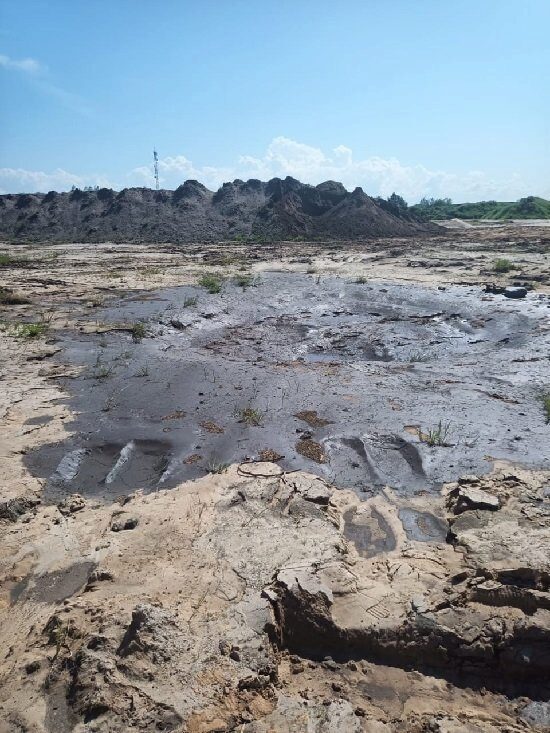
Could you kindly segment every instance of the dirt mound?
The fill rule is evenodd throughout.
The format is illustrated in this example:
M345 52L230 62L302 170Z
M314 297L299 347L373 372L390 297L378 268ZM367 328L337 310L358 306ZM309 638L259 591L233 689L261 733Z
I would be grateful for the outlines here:
M267 182L252 179L247 181L237 180L224 184L214 194L197 181L189 180L173 191L167 190L154 191L148 188L128 188L118 192L105 188L93 191L75 190L69 193L15 194L0 196L0 236L17 241L26 240L97 242L101 241L170 242L208 241L240 238L271 239L328 237L338 239L387 236L411 236L420 232L438 231L434 225L422 225L401 219L385 211L358 187L351 194L339 183L328 181L317 186L303 184L290 177L283 179L275 178Z

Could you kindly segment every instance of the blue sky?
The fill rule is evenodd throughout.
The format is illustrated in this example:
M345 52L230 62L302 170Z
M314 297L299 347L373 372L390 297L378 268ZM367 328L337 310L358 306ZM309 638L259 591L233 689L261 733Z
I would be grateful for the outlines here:
M349 187L360 185L372 195L400 192L411 202L425 195L449 195L453 200L512 199L531 193L550 197L550 0L463 0L454 3L435 0L171 0L0 0L0 75L2 110L0 133L0 192L66 189L73 185L151 185L151 148L159 148L162 186L173 188L187 178L197 178L213 189L227 179L292 175L309 183L336 178Z

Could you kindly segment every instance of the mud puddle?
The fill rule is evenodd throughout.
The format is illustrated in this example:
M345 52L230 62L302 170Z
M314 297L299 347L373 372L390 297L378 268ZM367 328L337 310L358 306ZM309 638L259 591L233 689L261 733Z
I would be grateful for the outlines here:
M111 498L137 489L167 488L238 461L255 460L267 453L282 456L279 462L285 469L305 469L341 487L351 487L368 495L388 484L403 494L432 490L462 474L490 472L494 460L507 460L541 468L550 466L548 430L539 401L539 392L549 381L549 298L532 293L523 301L509 301L500 296L485 296L479 287L449 287L444 291L405 284L385 283L360 284L337 278L322 279L293 274L267 273L246 289L226 281L220 294L210 294L200 287L171 288L128 298L93 313L98 333L67 333L58 360L82 367L79 378L63 380L76 418L69 427L71 434L62 444L48 445L26 456L31 471L47 480L46 497L52 501L73 492ZM313 461L296 449L307 440L319 445L324 461ZM312 411L322 419L309 425L297 416ZM436 440L443 427L446 440Z

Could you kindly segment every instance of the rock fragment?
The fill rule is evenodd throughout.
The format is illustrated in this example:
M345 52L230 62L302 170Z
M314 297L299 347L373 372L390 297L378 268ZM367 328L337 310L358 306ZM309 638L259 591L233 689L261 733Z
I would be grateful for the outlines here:
M448 501L448 505L452 510L455 516L469 510L496 511L500 508L500 501L497 497L483 490L471 485L459 485L449 493Z
M84 509L86 505L85 499L79 494L73 494L68 497L58 504L58 508L61 513L65 516L75 513Z
M137 517L123 513L121 513L114 516L111 522L111 531L116 532L131 530L138 526L139 521Z
M34 496L22 496L0 502L0 520L3 519L13 523L27 513L35 510L40 503L40 499Z
M526 297L528 290L524 287L520 287L510 286L505 288L503 294L506 298L515 299L521 299Z

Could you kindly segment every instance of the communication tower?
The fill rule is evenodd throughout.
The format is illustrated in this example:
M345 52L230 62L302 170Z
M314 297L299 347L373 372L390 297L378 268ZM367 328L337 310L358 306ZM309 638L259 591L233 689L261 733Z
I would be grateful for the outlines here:
M154 169L155 185L157 192L159 189L159 179L158 158L158 154L156 150L153 151L154 163Z

